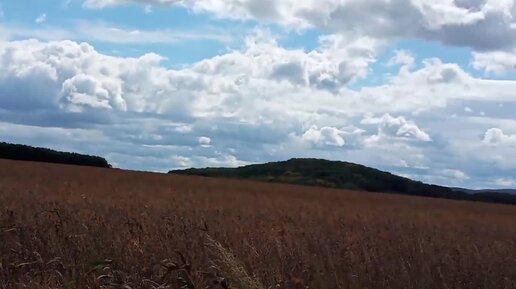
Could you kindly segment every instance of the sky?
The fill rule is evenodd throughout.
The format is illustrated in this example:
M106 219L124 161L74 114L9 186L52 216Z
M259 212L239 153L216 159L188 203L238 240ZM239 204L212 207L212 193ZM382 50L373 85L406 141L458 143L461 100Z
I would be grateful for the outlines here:
M301 157L309 157L356 162L429 183L470 188L516 188L516 6L515 0L113 0L0 0L0 140L103 156L114 166L127 169L157 171L191 167L236 166Z

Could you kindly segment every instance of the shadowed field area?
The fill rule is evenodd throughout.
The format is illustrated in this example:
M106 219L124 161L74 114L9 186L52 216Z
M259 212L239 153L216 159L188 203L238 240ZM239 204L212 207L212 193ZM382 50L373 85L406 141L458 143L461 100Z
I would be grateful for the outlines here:
M515 289L516 283L516 206L490 204L266 183L123 171L119 170L0 160L0 288L180 288L175 284L181 272L164 273L165 263L180 259L179 251L190 265L187 269L196 288L206 288L216 274L227 279L231 288L236 282L215 268L207 245L207 233L231 252L244 268L267 288L384 288Z

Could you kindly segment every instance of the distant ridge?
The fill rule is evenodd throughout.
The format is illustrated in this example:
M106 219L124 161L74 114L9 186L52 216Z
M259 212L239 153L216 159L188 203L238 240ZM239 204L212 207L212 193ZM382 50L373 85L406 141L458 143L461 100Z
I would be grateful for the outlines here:
M305 185L368 191L430 197L477 201L512 204L516 206L516 195L486 191L471 193L467 190L427 184L361 165L347 162L318 159L304 159L296 158L291 160L244 166L237 168L214 168L175 170L168 172L175 174L244 179Z
M516 189L473 189L455 188L451 188L456 191L460 191L472 194L487 193L498 193L511 194L515 194L516 196Z
M19 144L15 144L0 142L0 158L5 159L53 163L64 164L110 168L111 166L105 159L101 157L68 152L64 152L53 150L47 148L35 147Z

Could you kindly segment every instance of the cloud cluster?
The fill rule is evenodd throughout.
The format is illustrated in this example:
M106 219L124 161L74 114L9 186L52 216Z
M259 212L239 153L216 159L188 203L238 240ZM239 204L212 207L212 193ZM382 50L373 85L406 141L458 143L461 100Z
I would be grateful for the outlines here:
M332 0L291 0L269 1L243 0L84 0L85 7L100 8L133 2L148 5L180 5L198 12L208 12L221 18L234 19L251 19L273 23L296 29L314 27L328 33L342 35L347 39L369 37L378 41L393 40L405 38L437 41L447 45L469 47L474 51L474 68L499 73L515 69L516 33L516 6L513 0L441 0L435 1L413 0L352 0L348 1ZM287 67L284 69L295 69L295 67Z
M435 1L413 0L351 0L347 1L333 0L286 0L274 1L252 0L125 0L84 0L85 7L99 8L132 2L150 5L181 5L196 11L208 12L222 18L245 19L252 19L271 22L295 28L316 27L323 30L350 36L361 36L366 35L376 38L416 38L440 41L446 44L471 47L475 50L502 50L516 45L516 32L513 18L516 10L513 0L441 0Z
M220 56L204 60L182 69L166 69L160 64L163 58L155 54L147 54L137 58L114 57L99 53L90 44L68 41L44 42L33 40L4 42L0 43L0 107L3 111L3 119L37 125L53 123L51 118L59 116L61 124L65 119L69 126L91 123L112 123L122 115L138 119L126 135L139 135L138 140L148 144L169 145L184 140L186 144L200 143L200 137L209 137L212 142L217 135L232 141L217 142L220 146L235 147L241 142L279 144L288 140L292 132L305 140L322 145L343 146L351 143L360 144L357 131L365 129L363 125L374 125L368 136L385 137L424 142L432 141L432 137L412 121L399 115L445 107L452 99L494 99L514 101L514 96L506 90L513 84L473 78L456 65L443 63L436 59L426 60L422 68L415 70L403 70L383 85L363 88L357 91L349 89L346 84L367 74L369 63L373 62L374 46L366 44L369 40L346 41L340 36L326 36L321 39L320 46L312 51L290 50L281 47L265 33L250 37L242 49L230 51ZM144 132L131 131L145 123L149 116L159 122L153 130ZM367 113L384 116L364 120L348 121ZM176 140L167 138L167 134L187 136ZM124 127L117 127L117 137L122 138ZM351 124L353 129L341 129ZM209 145L204 138L201 145Z
M190 112L189 105L195 105L198 113L231 115L239 104L234 102L244 97L240 92L247 90L258 90L270 85L264 82L274 83L272 89L280 90L291 90L298 86L300 90L317 89L339 89L348 82L366 75L369 63L373 62L374 46L366 39L349 42L337 36L321 38L321 45L313 51L289 50L282 48L272 39L265 36L249 37L245 47L214 58L201 61L186 69L178 70L168 70L160 66L161 56L150 53L137 58L123 58L104 55L99 53L89 44L69 41L41 42L33 40L8 42L1 47L5 85L15 85L33 77L46 83L38 85L48 90L22 94L35 100L24 103L31 104L36 100L52 107L65 106L76 111L84 107L107 108L125 111L168 113ZM222 104L225 111L215 111L206 101ZM203 99L198 100L196 92L203 92ZM262 97L272 97L268 91ZM21 85L15 89L23 89Z
M122 59L101 54L88 44L69 41L51 42L46 43L33 40L7 42L0 44L0 54L2 64L0 68L0 91L2 95L0 105L5 108L16 109L68 109L74 111L80 111L85 108L103 108L124 111L146 111L153 107L149 102L159 89L160 84L156 83L159 73L165 70L155 69L163 58L154 54L147 54L139 58L126 58ZM135 79L139 80L137 86L130 86Z

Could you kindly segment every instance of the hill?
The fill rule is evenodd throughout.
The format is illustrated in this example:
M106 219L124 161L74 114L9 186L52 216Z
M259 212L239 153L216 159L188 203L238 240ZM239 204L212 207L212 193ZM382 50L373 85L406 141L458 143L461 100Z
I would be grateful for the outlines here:
M458 191L464 192L472 194L487 193L499 193L516 195L516 189L475 189L477 190L471 189L457 188L453 188L453 190Z
M26 145L5 143L6 142L0 142L0 158L5 159L54 163L87 166L110 168L111 166L105 159L101 157L68 152L64 152L48 149L46 148L34 147Z
M304 185L367 191L374 192L393 193L420 196L444 198L462 200L485 201L490 202L516 204L516 195L490 192L472 193L461 191L447 187L427 184L361 165L347 162L333 161L318 159L291 159L287 161L275 162L245 166L237 168L212 168L176 170L169 173L215 177L246 179L271 182L287 183Z

